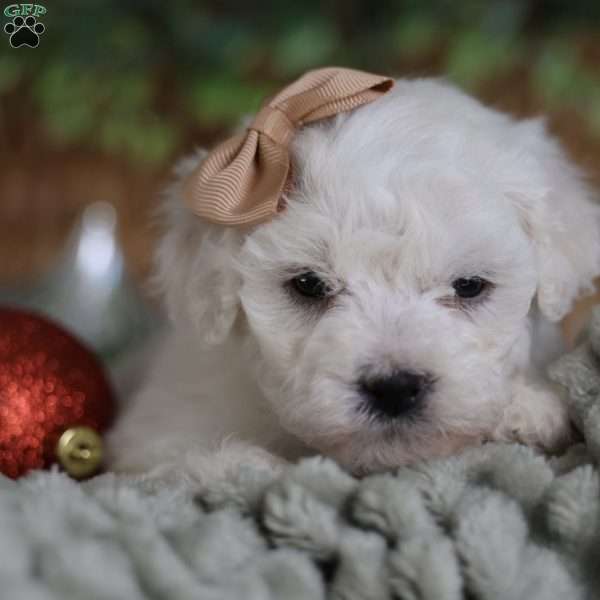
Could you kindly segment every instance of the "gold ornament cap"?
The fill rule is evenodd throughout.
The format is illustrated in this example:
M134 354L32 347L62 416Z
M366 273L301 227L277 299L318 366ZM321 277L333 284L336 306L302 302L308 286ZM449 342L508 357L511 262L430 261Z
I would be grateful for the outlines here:
M56 454L61 465L69 475L76 479L83 479L89 477L97 472L101 465L103 458L103 447L102 440L98 433L89 427L81 426L68 428L61 436L58 441L56 449Z

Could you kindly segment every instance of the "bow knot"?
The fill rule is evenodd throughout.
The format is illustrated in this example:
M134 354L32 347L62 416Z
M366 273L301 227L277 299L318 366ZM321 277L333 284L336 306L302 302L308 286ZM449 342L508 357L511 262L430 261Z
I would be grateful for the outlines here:
M275 106L266 105L261 109L252 122L248 129L256 131L265 135L277 144L284 147L288 146L296 130L296 126L288 116L282 110Z
M189 177L184 186L183 196L193 212L211 222L228 226L252 225L262 222L276 214L281 206L280 200L290 172L290 157L288 149L295 132L303 125L354 109L373 101L389 90L393 84L392 79L359 71L341 68L325 68L309 72L285 88L260 110L245 133L231 138L215 148Z

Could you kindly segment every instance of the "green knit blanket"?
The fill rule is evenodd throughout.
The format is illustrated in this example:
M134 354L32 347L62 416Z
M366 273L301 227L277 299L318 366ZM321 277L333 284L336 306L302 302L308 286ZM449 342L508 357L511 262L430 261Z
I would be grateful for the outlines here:
M326 459L307 459L274 479L264 472L242 471L237 485L197 497L188 483L164 485L161 481L103 475L81 485L56 472L38 472L16 482L0 477L0 596L8 600L67 599L95 600L180 599L303 600L311 598L432 600L485 599L569 600L600 598L600 485L597 465L600 458L600 313L596 312L584 344L551 366L550 378L569 388L573 418L586 440L561 458L547 459L522 446L489 444L452 457L357 480Z

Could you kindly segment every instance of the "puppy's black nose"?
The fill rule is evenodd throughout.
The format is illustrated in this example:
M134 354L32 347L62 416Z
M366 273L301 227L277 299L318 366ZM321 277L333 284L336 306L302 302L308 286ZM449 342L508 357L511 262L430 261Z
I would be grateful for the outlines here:
M397 371L392 376L369 378L362 378L359 382L361 392L367 402L367 410L374 414L391 418L407 415L420 407L425 397L431 388L433 379L430 375L404 371Z

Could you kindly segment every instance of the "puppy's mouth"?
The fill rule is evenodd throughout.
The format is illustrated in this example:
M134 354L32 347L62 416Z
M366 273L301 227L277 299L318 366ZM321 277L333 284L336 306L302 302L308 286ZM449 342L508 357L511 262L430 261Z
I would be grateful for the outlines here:
M360 477L370 474L408 466L426 460L445 458L459 453L469 447L480 445L483 440L478 436L470 436L458 433L449 433L432 435L431 426L419 427L419 423L408 432L403 427L404 435L395 424L391 424L379 432L370 431L365 435L354 435L338 439L326 448L320 448L321 452L335 460L352 474Z

